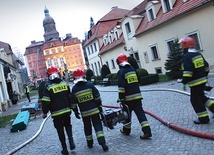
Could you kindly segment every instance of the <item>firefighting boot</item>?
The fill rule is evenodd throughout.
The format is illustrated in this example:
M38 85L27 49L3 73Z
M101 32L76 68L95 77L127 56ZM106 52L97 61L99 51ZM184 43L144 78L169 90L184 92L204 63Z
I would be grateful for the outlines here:
M130 136L130 131L129 133L126 129L125 131L123 127L121 130L120 128L120 132L123 134L128 136L129 134Z
M66 131L68 138L70 146L70 150L74 150L75 148L75 146L72 135L72 126L66 126Z
M108 151L109 147L108 149L108 146L105 144L100 145L102 146L103 151L106 151L104 152Z
M87 144L88 148L92 148L93 146L93 139L91 140L87 140Z
M151 130L149 126L142 128L142 130L144 134L140 136L140 139L148 139L152 137L152 135Z
M61 129L57 129L57 131L59 138L60 141L62 146L62 151L60 152L64 155L68 155L68 152L66 142L64 131Z

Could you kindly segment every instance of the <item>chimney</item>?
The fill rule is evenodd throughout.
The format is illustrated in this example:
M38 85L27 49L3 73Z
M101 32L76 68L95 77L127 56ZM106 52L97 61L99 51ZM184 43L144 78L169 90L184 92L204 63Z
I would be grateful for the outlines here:
M118 9L118 6L113 6L111 9L111 10L116 9Z
M31 40L31 44L35 44L36 43L34 39L32 42Z

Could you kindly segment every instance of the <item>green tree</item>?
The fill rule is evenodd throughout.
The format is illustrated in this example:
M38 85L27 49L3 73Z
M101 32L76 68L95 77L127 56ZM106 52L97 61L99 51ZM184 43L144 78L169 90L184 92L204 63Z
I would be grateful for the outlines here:
M129 58L128 56L128 61L132 67L136 70L140 68L139 67L137 63L136 59L134 59L134 58L130 56Z
M109 67L105 64L104 64L101 69L101 75L102 79L106 77L106 75L111 74Z
M178 37L173 44L172 42L170 49L171 49L167 57L168 58L165 63L165 69L168 71L167 76L169 76L169 78L174 79L181 78L182 76L181 64L182 64L183 51L181 47L180 46L178 39Z
M92 76L94 76L93 71L90 69L88 69L85 74L86 76L86 80L90 81Z

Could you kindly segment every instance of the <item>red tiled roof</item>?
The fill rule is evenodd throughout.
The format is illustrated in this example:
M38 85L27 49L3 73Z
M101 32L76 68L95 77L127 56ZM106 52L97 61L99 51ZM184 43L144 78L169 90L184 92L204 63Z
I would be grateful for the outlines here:
M13 53L11 48L10 44L0 41L0 48L4 48L5 52L8 54L9 54Z
M114 26L115 26L117 22L125 16L130 10L121 9L117 8L112 9L108 14L107 14L99 20L95 26L90 29L91 33L91 37L85 41L87 42L84 43L84 47L85 46L95 39L98 38L102 37L102 36L110 31L113 27Z
M63 41L64 46L67 46L77 44L82 42L77 38L70 38Z
M107 21L116 20L120 19L124 17L124 15L126 15L130 10L123 9L119 8L113 8L110 12L100 19L98 22L103 22Z
M113 40L113 42L108 44L109 45L105 46L103 45L100 49L99 55L102 54L103 54L109 50L116 47L116 46L120 45L125 44L123 35L122 33L118 40Z
M183 0L176 0L176 1L174 5L172 10L166 13L163 13L162 6L155 17L157 18L150 22L148 22L148 19L145 12L145 18L143 18L141 23L136 31L136 32L135 36L139 35L144 32L162 24L175 18L188 12L209 2L211 1L209 0L188 0L187 2L183 2Z
M136 15L141 14L146 11L144 11L145 9L145 5L147 4L148 0L145 0L130 11L128 13L115 24L114 23L113 27L117 25L116 24L117 24L118 24L119 21L120 23L123 19L124 18L128 16ZM100 49L99 55L100 54L102 54L108 51L109 50L114 48L119 45L125 44L124 41L123 33L122 33L119 39L120 40L113 40L113 42L105 46L103 45Z

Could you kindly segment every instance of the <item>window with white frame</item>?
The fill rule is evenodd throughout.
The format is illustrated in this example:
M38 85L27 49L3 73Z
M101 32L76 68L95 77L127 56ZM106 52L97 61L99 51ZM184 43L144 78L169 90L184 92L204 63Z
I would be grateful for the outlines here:
M152 61L153 60L161 59L159 57L157 46L156 44L152 45L151 44L150 49L152 57Z
M151 21L155 19L154 14L154 12L152 8L148 10L148 20Z
M95 51L97 51L96 43L93 44L94 46Z
M92 44L91 46L90 44L90 48L92 52L92 55L94 53L93 48Z
M115 31L115 40L118 40L119 38L118 31Z
M103 39L104 46L107 46L108 42L107 39L107 35L105 35L104 34Z
M166 43L167 53L170 53L172 51L174 42L174 37L173 39L169 39L165 41Z
M110 43L114 42L112 41L112 37L113 36L109 35L109 43Z
M128 21L125 25L126 32L128 40L130 37L131 39L131 30L130 23Z
M138 52L134 52L129 55L134 58L136 61L139 67L141 68L140 60Z
M161 0L163 11L164 13L169 12L172 8L171 4L171 0Z
M52 62L51 59L48 59L47 61L48 67L52 66Z
M59 67L57 58L54 58L54 65L55 67Z
M200 50L198 51L202 50L201 42L200 39L199 32L197 31L192 31L194 32L186 33L186 37L187 36L194 38L195 42L195 49Z
M145 52L143 54L145 62L145 63L149 63L149 59L148 54L149 53Z
M115 63L114 59L111 59L112 69L115 69Z
M60 57L60 65L63 66L64 66L64 61L63 57Z
M90 49L91 48L87 47L88 55L90 55Z

